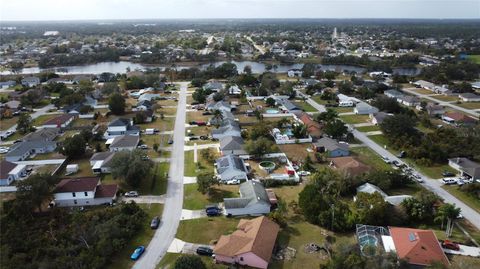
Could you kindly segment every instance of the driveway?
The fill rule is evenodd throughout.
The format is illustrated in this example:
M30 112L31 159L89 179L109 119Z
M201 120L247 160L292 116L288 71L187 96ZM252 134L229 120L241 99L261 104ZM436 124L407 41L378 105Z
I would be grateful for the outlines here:
M182 212L181 216L181 220L185 220L196 219L200 218L207 217L205 210L191 210L183 209Z
M186 115L185 111L186 107L186 93L188 82L180 83L179 98L174 130L176 135L173 143L168 182L168 185L162 217L162 223L155 233L148 246L143 256L134 264L133 268L146 269L154 269L166 253L172 241L174 240L181 216L183 204L183 187L184 165L184 147L185 125Z
M458 251L454 250L446 249L445 248L443 249L445 253L450 254L466 256L479 257L480 257L480 248L478 247L474 247L463 245L459 245L459 249L460 248Z
M298 90L296 90L298 96L300 96L306 99L306 102L316 109L320 112L325 112L327 111L325 107L325 106L318 104L317 102L310 98L306 95L300 91Z
M163 204L165 201L165 195L143 195L145 196L131 197L126 197L124 196L120 197L120 201L130 202L131 201L135 201L136 203L145 204Z

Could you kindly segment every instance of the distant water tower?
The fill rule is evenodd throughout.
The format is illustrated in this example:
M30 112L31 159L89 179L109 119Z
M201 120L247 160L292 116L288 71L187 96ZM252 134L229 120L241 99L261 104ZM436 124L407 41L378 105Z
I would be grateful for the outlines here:
M338 37L337 33L337 29L335 26L332 36L332 40L336 40Z

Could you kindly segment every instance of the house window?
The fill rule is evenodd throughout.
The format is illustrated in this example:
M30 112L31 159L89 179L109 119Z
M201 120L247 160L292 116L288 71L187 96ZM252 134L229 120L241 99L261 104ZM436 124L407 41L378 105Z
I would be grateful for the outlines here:
M240 261L243 261L244 260L243 257L240 257Z
M76 193L74 192L72 192L72 196L75 197L76 197Z
M74 204L76 205L77 204L77 200L74 200Z
M88 196L88 193L86 192L83 193L85 194L83 195Z

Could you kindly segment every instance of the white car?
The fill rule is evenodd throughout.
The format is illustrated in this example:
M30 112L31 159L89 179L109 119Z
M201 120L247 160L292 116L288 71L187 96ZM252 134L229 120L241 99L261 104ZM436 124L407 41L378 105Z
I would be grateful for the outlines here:
M413 176L417 182L422 183L424 182L423 178L419 175L418 174L414 174Z
M130 191L128 192L127 192L123 195L126 197L138 197L139 195L137 191Z
M455 183L457 183L457 179L455 178L443 178L442 181L445 185L457 184Z
M390 164L391 162L391 161L388 157L384 156L382 156L382 160L383 159L385 163Z
M312 173L311 172L307 171L298 171L300 172L296 172L301 176L308 176Z
M8 153L8 149L6 149L2 148L1 150L0 148L0 154L3 154Z
M226 181L226 184L229 185L236 185L240 184L240 180L236 179L232 179L234 180L230 180Z

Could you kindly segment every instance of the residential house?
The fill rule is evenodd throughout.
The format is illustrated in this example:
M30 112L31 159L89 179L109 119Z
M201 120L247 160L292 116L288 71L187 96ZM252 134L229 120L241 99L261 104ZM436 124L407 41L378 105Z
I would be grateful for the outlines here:
M418 97L409 95L404 95L406 96L401 97L399 101L399 99L396 100L398 101L402 104L406 106L413 107L414 107L419 104L420 104L420 99Z
M140 101L144 101L146 100L152 102L152 100L155 100L161 97L161 95L159 94L147 93L143 93L145 94L141 94L138 99L139 103Z
M300 108L294 104L289 100L285 99L279 99L281 100L280 103L282 107L286 110L290 112L297 111L301 111L301 108Z
M210 90L216 92L220 91L224 89L224 84L217 81L213 81L206 83L203 87L204 90Z
M366 173L370 171L370 167L364 164L355 158L350 156L345 156L347 157L340 157L328 159L330 160L330 166L334 169L338 170L347 175L352 176L358 176Z
M380 111L376 108L364 102L360 102L358 103L357 103L355 108L354 109L354 113L357 114L362 115L366 115L373 114L378 112Z
M30 133L23 137L22 141L53 141L58 136L60 132L60 128L43 128L45 129L40 129L32 133Z
M217 101L219 102L214 102L210 103L206 106L206 110L213 111L217 110L230 112L232 111L232 107L228 102L224 101Z
M220 139L220 150L222 155L230 155L228 154L237 155L247 155L247 153L244 149L244 141L242 137L234 136L225 136Z
M356 188L357 194L360 193L367 193L369 194L378 193L383 197L384 201L392 205L397 206L401 204L405 199L411 198L411 196L409 195L398 195L390 196L388 195L384 192L377 186L369 183L366 183ZM356 197L354 197L354 200L356 200Z
M115 155L117 153L108 151L106 152L98 152L94 154L93 155L90 159L90 164L92 168L93 173L95 174L106 173L110 173L111 171L111 161Z
M349 148L348 144L344 143L340 143L337 141L333 139L327 137L323 137L313 144L313 147L316 152L324 152L328 155L327 156L332 158L337 157L349 156L350 155Z
M72 114L63 114L48 120L42 123L42 127L45 128L66 128L69 124L70 126L71 122L75 119L75 116Z
M264 269L268 268L278 233L280 229L276 223L264 216L261 216L250 220L242 219L239 222L235 231L229 235L221 235L214 248L215 258L215 262L220 263L232 264Z
M384 91L384 95L385 95L390 98L396 99L396 100L404 96L405 95L401 92L397 90L391 89L393 90L388 90Z
M142 100L137 103L135 110L138 111L142 111L151 110L153 105L151 101L147 100Z
M220 110L222 116L220 117L213 116L208 122L210 125L221 126L225 125L229 123L234 124L236 123L234 115L230 111L224 110Z
M480 179L480 163L475 162L470 160L470 159L462 157L456 157L458 158L453 158L449 159L449 166L455 169L460 172L462 176L467 176L465 177L471 178L475 180Z
M75 103L77 104L68 105L63 107L61 110L65 113L76 115L79 115L81 110L83 106L83 104L79 103Z
M219 128L217 129L212 130L211 136L215 139L221 139L224 137L230 136L234 136L241 137L241 130L238 124L238 123L229 121L225 124Z
M17 180L25 176L26 174L26 165L21 164L17 164L4 160L3 159L0 163L0 186L6 186L10 185L13 181Z
M467 126L476 124L476 119L459 112L446 112L446 113L442 115L442 120L447 123L450 124L458 126L466 125Z
M433 91L438 94L440 94L449 95L452 91L447 88L448 87L442 86L435 86Z
M23 161L32 155L36 154L40 154L52 152L56 149L57 145L56 141L47 141L35 140L33 141L25 141L15 144L10 147L10 151L5 155L5 160L12 162Z
M140 140L140 136L130 135L123 135L119 136L115 136L115 137L108 140L107 141L107 146L109 143L109 151L111 152L124 151L132 151L137 148L137 146Z
M143 114L144 118L144 122L147 123L148 123L152 122L155 117L154 114L153 110L149 109L148 110L140 111L136 111L136 114Z
M36 86L40 84L40 79L37 77L33 77L33 76L31 77L26 77L21 80L21 84L27 87L32 87Z
M0 89L5 89L16 86L16 82L12 80L8 80L10 81L0 82Z
M431 90L433 91L435 87L435 84L424 80L418 80L413 83L416 87Z
M323 133L321 124L313 120L311 116L306 113L302 113L299 118L299 119L307 128L307 130L311 137L316 138L322 137Z
M229 87L228 92L231 95L240 95L242 91L241 90L238 86L239 85L233 85Z
M217 159L215 164L216 172L220 182L226 182L231 180L235 180L246 181L248 178L248 170L243 160L239 157L232 154L227 155Z
M459 98L464 102L480 102L480 95L473 93L463 93L459 95Z
M140 129L138 126L134 125L133 126L133 122L129 119L119 118L110 122L104 135L107 140L116 136L126 135L130 135L139 136L140 134Z
M445 112L445 110L443 106L431 103L428 103L426 107L425 106L425 110L429 116L433 117L434 116L439 116L444 114Z
M391 251L395 253L399 259L407 261L410 265L417 266L413 268L418 268L430 265L434 263L440 263L448 267L450 263L441 246L438 239L433 231L409 228L397 227L389 227L390 236L382 236L382 241L387 242L393 242L393 244L385 244L391 246L388 248L386 247L387 252Z
M228 216L257 215L267 214L270 213L271 207L270 201L267 193L264 187L260 182L251 180L240 184L239 190L240 196L239 198L224 198L224 202L225 214Z
M55 206L62 207L87 206L110 204L115 200L118 189L118 185L115 184L107 185L100 184L100 179L96 177L84 177L85 178L62 179L56 186L54 190L54 202Z
M392 115L384 112L378 112L369 115L371 122L376 125L380 125L384 120L386 118Z

